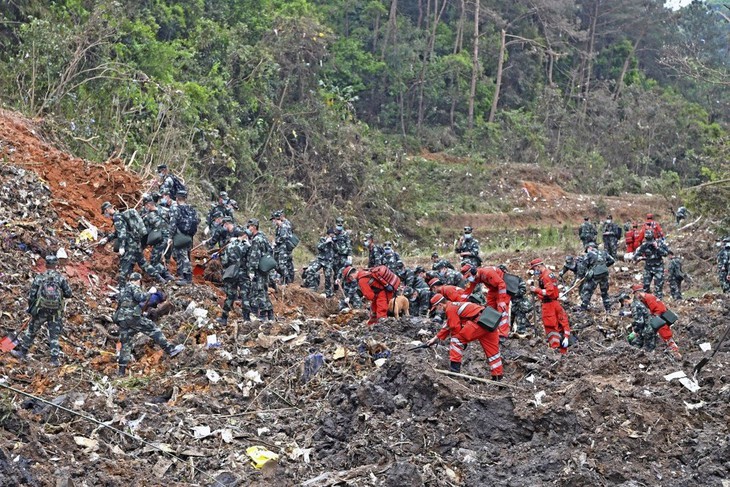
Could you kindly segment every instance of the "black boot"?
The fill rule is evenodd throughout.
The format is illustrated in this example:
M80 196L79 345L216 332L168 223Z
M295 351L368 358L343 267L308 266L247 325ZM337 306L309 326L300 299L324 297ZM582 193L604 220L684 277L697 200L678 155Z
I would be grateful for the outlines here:
M492 378L493 381L497 381L498 382L502 381L503 376L501 375L493 375Z
M453 372L460 373L461 367L461 363L459 362L451 361L450 364L450 371Z
M125 376L126 374L126 370L127 366L126 365L122 365L120 364L118 368L118 370L117 375L121 377Z
M268 320L273 321L275 321L275 318L273 308L272 310L268 310L267 315L268 313Z

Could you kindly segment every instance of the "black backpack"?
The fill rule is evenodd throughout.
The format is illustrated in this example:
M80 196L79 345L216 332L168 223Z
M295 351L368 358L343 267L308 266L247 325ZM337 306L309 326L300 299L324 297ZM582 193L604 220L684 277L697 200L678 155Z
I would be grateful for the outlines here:
M171 177L173 181L173 183L170 196L174 200L178 192L183 191L187 191L187 188L177 176L173 174L170 174Z
M180 205L178 208L178 213L176 223L178 230L182 233L189 236L193 236L197 233L198 225L200 222L197 212L191 205Z

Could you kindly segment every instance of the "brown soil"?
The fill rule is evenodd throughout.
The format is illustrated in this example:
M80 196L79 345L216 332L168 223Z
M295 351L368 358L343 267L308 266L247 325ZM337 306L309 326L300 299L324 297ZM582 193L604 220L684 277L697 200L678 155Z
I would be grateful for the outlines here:
M505 371L504 386L449 377L434 370L448 367L448 343L426 350L407 350L433 334L439 326L424 319L390 319L372 329L365 326L366 312L359 310L338 314L336 302L293 284L270 292L279 320L274 323L243 322L237 308L225 328L215 323L223 293L198 275L194 286L163 286L175 310L158 321L164 333L173 343L185 343L188 349L172 360L146 337L136 338L128 377L115 379L117 328L110 321L114 306L104 286L115 278L116 256L106 249L93 249L72 243L79 217L101 224L97 209L113 188L122 188L125 202L138 197L139 180L119 165L90 165L55 150L32 133L32 125L13 114L0 113L0 149L10 159L0 166L1 201L0 212L3 258L0 262L0 334L13 333L25 319L27 284L45 266L38 256L63 244L71 258L64 264L75 293L65 312L64 365L59 370L48 366L48 348L42 330L26 362L0 352L0 375L8 385L96 419L135 436L131 438L34 399L0 388L0 485L210 486L275 485L429 486L480 485L725 485L730 477L730 382L727 346L698 374L700 389L693 393L663 375L681 370L688 374L704 355L698 345L717 341L730 322L728 297L717 292L714 276L715 235L701 227L669 234L669 243L686 258L685 268L695 278L683 302L665 301L681 318L673 328L684 358L676 362L659 345L656 353L641 352L627 343L624 329L630 318L600 314L598 296L590 313L568 312L578 340L566 357L547 350L542 333L525 340L509 339L502 349ZM589 197L565 193L528 172L509 189L524 197L521 216L547 226L574 219L592 205ZM609 199L615 219L639 216L653 205L651 197L631 197L631 208L620 199ZM468 346L462 372L481 378L489 376L486 358L477 344ZM640 265L618 263L612 270L612 296L636 280ZM489 258L507 263L514 272L524 273L526 262L538 254L506 250ZM245 450L256 445L281 455L261 470L254 468ZM481 216L495 231L519 225L516 214ZM563 249L540 251L550 265L562 264ZM391 352L379 367L371 354L385 349ZM104 188L93 184L113 166ZM194 301L207 318L186 311ZM205 346L214 334L220 348ZM539 191L521 181L539 181ZM64 180L77 172L82 182ZM52 190L45 190L35 170ZM325 359L317 370L317 354ZM532 190L529 202L522 188Z

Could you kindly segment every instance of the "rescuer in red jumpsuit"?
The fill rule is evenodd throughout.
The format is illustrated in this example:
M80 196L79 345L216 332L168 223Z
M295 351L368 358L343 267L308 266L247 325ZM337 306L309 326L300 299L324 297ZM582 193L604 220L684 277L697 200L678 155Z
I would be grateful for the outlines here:
M502 379L503 369L499 345L499 336L497 330L489 331L477 324L477 320L484 309L482 306L468 302L450 302L441 294L436 294L431 298L432 312L436 310L443 311L446 319L442 328L427 344L429 346L451 335L449 356L451 371L460 372L466 343L478 340L482 347L489 363L492 379L498 381Z
M387 317L388 305L394 295L396 286L390 285L383 282L370 270L358 270L351 266L347 266L342 270L343 280L350 282L356 281L364 298L370 301L371 305L371 311L367 325L374 325L379 319Z
M571 331L568 318L566 313L558 301L559 293L556 277L546 268L541 259L537 258L530 262L530 266L534 273L540 287L532 286L529 288L542 301L542 318L548 344L551 348L559 350L560 353L565 354L570 343L570 333Z
M483 284L487 289L487 305L496 310L502 314L502 319L498 326L498 332L500 337L508 337L509 333L509 313L510 297L507 293L507 288L504 278L504 271L496 267L476 267L470 264L465 264L461 269L462 274L467 281L465 292L468 296L472 293L478 284Z
M667 311L667 307L655 296L649 293L643 292L643 284L634 284L631 288L634 294L634 298L639 300L645 304L652 316L660 316ZM662 339L666 343L667 347L676 359L681 360L681 355L678 346L674 340L670 325L666 323L658 329L657 333Z

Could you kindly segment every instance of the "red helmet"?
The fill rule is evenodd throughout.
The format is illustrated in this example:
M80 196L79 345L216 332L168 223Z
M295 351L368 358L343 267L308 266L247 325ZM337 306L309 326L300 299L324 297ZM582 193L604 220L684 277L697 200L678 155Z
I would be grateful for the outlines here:
M355 272L356 269L354 267L350 266L346 266L343 270L342 273L343 279L346 281L350 273Z
M530 262L530 267L533 268L539 265L542 265L543 263L542 259L538 258L536 258Z
M428 281L429 288L430 287L432 287L436 285L441 285L443 284L441 280L438 278L436 277Z
M646 217L648 220L652 220L654 217L655 216L651 213L648 213L646 216Z
M469 273L473 274L475 273L475 269L474 268L471 264L467 263L462 266L460 270L463 275L469 274Z
M644 285L636 283L638 284L633 284L630 289L634 292L639 291L643 291L643 286Z
M438 293L437 293L430 299L431 309L434 309L438 304L442 303L446 299L442 294Z

